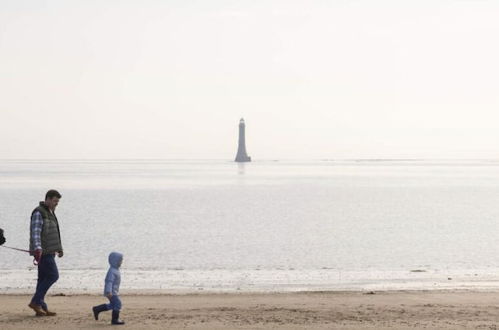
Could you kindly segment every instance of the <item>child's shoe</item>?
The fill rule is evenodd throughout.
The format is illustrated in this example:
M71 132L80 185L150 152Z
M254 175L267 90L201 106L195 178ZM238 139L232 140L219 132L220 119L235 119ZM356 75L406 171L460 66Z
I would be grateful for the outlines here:
M120 311L114 310L112 312L112 320L111 324L114 325L121 325L125 324L125 322L120 320L119 317Z

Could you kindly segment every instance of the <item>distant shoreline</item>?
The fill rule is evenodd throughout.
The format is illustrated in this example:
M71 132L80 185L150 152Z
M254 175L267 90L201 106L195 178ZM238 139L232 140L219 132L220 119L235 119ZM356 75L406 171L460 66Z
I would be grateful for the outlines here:
M274 269L246 270L185 270L181 269L155 270L123 270L122 292L133 293L145 291L150 293L157 292L162 294L219 293L283 293L306 292L321 292L412 291L466 290L477 291L499 291L499 269L464 270L454 271L449 270L441 271L418 269L411 270L383 271L366 270L350 271L331 269L305 270ZM105 273L105 269L72 270L60 269L60 280L54 285L53 292L70 295L75 294L99 294L102 290L102 277ZM36 272L31 269L0 270L1 283L0 294L26 294L32 292L36 283Z

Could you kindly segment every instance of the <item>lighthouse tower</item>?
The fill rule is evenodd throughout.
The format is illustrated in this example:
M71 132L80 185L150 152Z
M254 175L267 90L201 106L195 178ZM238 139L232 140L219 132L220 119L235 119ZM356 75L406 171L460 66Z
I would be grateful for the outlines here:
M245 122L243 118L241 118L239 125L239 134L238 149L237 154L235 160L235 162L250 162L251 160L251 156L250 158L247 154L245 143Z

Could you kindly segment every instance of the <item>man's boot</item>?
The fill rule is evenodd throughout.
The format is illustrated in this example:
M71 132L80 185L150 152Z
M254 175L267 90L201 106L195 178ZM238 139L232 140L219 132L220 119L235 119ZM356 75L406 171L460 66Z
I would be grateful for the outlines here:
M100 312L107 311L108 309L106 304L100 304L102 305L95 306L92 308L95 320L98 320L98 316Z
M57 314L56 312L50 311L46 308L44 308L42 307L43 310L46 314L46 316L56 316Z
M35 311L37 317L38 316L45 316L47 315L45 311L43 310L41 306L36 304L32 302L28 305L28 306Z
M47 304L43 301L42 300L42 304L41 306L43 310L46 314L46 316L56 316L57 314L56 312L50 311L49 312Z
M112 312L112 325L121 325L125 324L125 322L120 320L119 317L120 311L114 310Z

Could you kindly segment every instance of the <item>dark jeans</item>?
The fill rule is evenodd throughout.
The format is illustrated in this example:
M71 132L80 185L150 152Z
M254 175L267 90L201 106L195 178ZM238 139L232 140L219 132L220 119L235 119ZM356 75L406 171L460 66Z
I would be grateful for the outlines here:
M58 269L55 260L55 254L49 254L47 255L43 255L38 265L38 277L36 291L33 297L31 302L35 304L40 305L45 309L48 307L44 301L45 296L50 287L58 280L59 276Z

